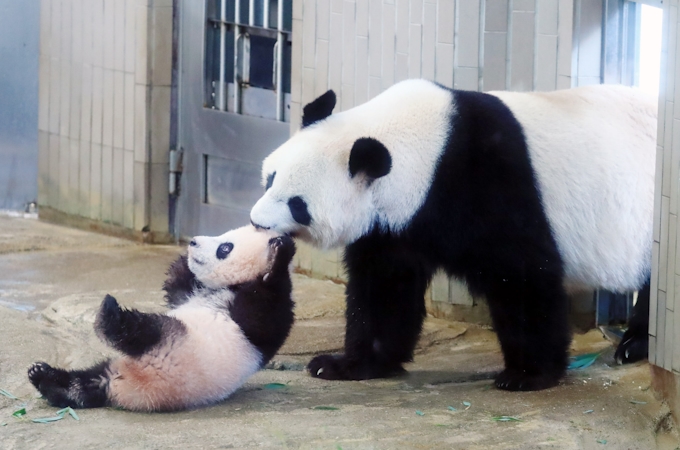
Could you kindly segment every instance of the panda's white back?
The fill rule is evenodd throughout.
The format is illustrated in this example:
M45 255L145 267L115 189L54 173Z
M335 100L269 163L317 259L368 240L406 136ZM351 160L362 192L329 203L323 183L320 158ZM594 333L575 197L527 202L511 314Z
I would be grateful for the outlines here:
M547 93L491 92L508 106L522 125L528 144L530 156L538 181L544 207L565 264L566 286L571 289L599 287L619 291L639 288L649 274L651 258L653 199L656 129L656 103L637 90L621 86L601 85Z

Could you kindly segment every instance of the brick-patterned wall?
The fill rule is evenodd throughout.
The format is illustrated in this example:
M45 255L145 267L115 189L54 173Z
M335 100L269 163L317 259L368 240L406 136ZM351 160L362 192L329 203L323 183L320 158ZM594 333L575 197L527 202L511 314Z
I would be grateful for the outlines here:
M396 82L409 78L427 78L451 87L470 90L551 90L576 86L578 73L572 78L572 34L575 2L580 6L579 0L293 0L293 35L291 121L291 132L295 132L300 126L301 107L329 89L333 89L338 96L337 112L365 102ZM301 268L319 275L342 278L341 251L323 252L302 245L295 263ZM431 298L438 302L472 305L474 301L460 284L439 274L431 286ZM599 57L599 43L596 52Z
M169 148L173 11L172 0L41 0L41 27L39 99L39 205L64 213L104 222L139 231L147 224L157 233L168 232L168 152Z
M678 180L680 173L680 84L679 33L678 0L666 0L663 5L664 13L658 129L654 224L654 234L651 291L649 361L667 370L680 373L680 302L676 311L676 301L680 301L680 253L677 248L678 238Z

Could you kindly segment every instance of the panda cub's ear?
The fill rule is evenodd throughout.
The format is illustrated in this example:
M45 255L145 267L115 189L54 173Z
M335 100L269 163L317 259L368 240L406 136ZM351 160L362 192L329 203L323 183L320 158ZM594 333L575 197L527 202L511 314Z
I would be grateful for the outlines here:
M336 104L336 96L333 90L328 90L327 92L308 104L303 108L302 127L303 128L322 120L330 116Z
M349 171L352 178L361 173L368 177L370 181L385 176L391 171L392 163L392 159L390 154L386 147L379 141L374 138L361 138L356 140L351 150L349 160Z

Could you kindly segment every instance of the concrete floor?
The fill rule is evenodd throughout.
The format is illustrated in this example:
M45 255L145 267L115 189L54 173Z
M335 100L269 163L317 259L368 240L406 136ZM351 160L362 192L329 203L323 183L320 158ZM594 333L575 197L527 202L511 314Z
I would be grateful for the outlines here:
M80 410L78 422L69 417L47 424L32 423L29 419L54 416L56 410L41 400L26 378L26 368L37 359L72 369L88 365L113 353L95 338L92 328L95 310L107 292L126 305L154 311L163 310L161 285L166 267L182 249L170 246L149 246L30 220L0 216L0 387L20 398L0 397L0 447L5 448L304 448L316 449L421 448L480 449L674 449L680 447L665 405L655 399L649 387L649 367L645 364L623 367L613 365L611 344L595 331L574 337L573 354L605 351L591 368L571 372L562 385L544 392L512 393L495 390L490 380L502 366L502 358L493 331L471 325L428 319L414 362L408 366L409 373L399 378L361 382L330 382L313 379L302 369L313 353L341 349L343 329L343 287L329 282L294 276L297 321L292 335L271 366L277 370L262 370L231 398L213 407L171 414L141 414L112 409ZM25 405L27 419L15 419L11 414ZM491 418L506 415L521 420L499 423Z

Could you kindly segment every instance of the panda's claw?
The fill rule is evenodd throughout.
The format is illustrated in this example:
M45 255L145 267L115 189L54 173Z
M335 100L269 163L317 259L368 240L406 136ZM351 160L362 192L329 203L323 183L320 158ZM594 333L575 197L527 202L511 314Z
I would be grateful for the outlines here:
M616 351L614 357L618 364L627 364L636 362L647 358L648 354L648 338L647 334L637 333L629 333L628 331L624 334L623 338Z
M550 388L558 385L561 377L557 375L548 374L528 375L521 371L506 369L496 377L495 382L496 387L503 390L514 391L536 391Z

